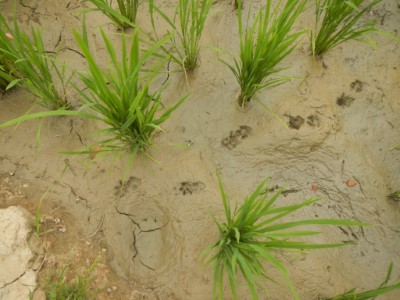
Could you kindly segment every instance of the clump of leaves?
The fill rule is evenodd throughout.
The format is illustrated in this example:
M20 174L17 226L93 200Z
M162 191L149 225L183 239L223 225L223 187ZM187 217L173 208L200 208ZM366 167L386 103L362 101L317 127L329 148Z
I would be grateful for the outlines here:
M220 177L218 177L225 213L225 222L219 222L215 219L220 235L219 241L205 249L205 253L209 253L207 263L213 263L214 271L213 299L224 299L224 273L227 275L233 298L237 300L238 273L241 272L247 284L253 299L260 299L256 289L257 285L256 279L269 279L276 283L274 279L269 277L263 264L263 260L277 268L295 299L300 299L290 279L284 264L273 253L277 251L301 251L305 249L314 249L340 247L349 244L347 243L322 244L292 240L301 237L319 234L319 232L311 230L303 230L304 226L325 225L348 226L362 226L368 224L347 220L323 219L309 219L297 221L283 222L282 218L316 202L319 199L312 198L300 203L284 206L274 206L283 190L278 191L270 197L266 179L258 185L254 192L248 196L240 207L232 211L229 199L223 187Z
M53 57L50 57L44 46L41 30L36 29L32 27L30 32L31 38L25 32L20 29L15 17L12 27L0 13L0 54L7 63L3 65L3 76L5 72L15 78L7 85L7 89L17 84L29 91L39 99L38 104L51 110L64 109L68 108L69 104L67 98L68 90L73 74L66 76L66 65L59 67L56 63ZM8 77L0 76L4 79L8 80Z
M348 40L355 40L367 43L374 46L374 42L369 38L368 34L373 33L378 33L391 36L391 35L375 28L376 23L371 21L365 22L359 22L362 16L382 0L375 0L368 3L364 6L365 0L351 0L347 1L339 0L315 0L315 7L316 13L315 28L311 35L312 52L314 56L323 54L332 48Z
M393 262L389 266L387 274L385 279L376 289L372 289L364 292L357 292L356 289L352 289L343 293L343 294L334 297L328 298L323 298L320 300L372 300L379 296L400 288L400 280L393 284L388 285L389 280L390 280L393 269Z
M134 27L134 23L136 22L136 18L138 9L140 3L139 0L116 0L118 9L113 8L114 0L87 0L92 3L112 21L119 29L123 30L127 28Z
M272 0L267 0L264 9L260 9L256 15L253 23L249 26L250 10L247 16L247 20L246 25L243 24L242 15L242 1L239 0L238 11L238 22L240 41L240 47L239 58L234 60L234 64L230 64L222 59L222 61L232 72L238 81L240 88L240 94L238 98L239 105L243 106L253 98L256 92L266 87L272 87L286 82L292 79L291 77L271 77L286 68L278 67L278 64L288 56L293 50L299 37L304 33L304 31L291 33L292 26L298 17L303 11L307 2L304 0L289 0L281 7L282 1L278 1L275 8L272 8Z
M155 5L153 0L149 0L149 7L153 29L157 37L157 35L154 20L154 12L157 12L167 23L172 29L168 31L172 34L171 44L170 42L171 50L163 48L171 57L173 61L182 66L186 70L191 70L195 68L197 63L200 46L199 45L206 19L211 8L213 1L211 0L178 0L175 12L173 19L171 19L165 14Z

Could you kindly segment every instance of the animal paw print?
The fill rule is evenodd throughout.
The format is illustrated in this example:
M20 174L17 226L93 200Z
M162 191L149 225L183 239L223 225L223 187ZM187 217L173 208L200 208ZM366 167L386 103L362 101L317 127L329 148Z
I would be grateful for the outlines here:
M115 193L114 191L114 195L121 197L122 197L127 193L129 189L133 190L137 189L140 185L141 183L141 179L133 176L130 176L128 180L125 182L124 182L121 180L120 179L119 184L114 187Z
M242 140L246 138L251 134L252 128L248 126L244 125L242 125L235 131L231 131L228 137L224 138L221 143L224 146L230 150L231 150L237 147L242 141Z
M191 196L193 193L197 193L200 192L205 189L205 185L203 182L197 181L199 182L183 181L185 182L181 182L179 186L179 191L184 195L190 194Z

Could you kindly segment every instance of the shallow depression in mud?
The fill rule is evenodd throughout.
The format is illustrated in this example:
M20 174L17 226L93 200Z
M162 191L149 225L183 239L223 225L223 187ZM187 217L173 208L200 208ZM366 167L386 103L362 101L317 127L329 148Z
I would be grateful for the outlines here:
M138 195L136 198L132 196L121 198L119 203L115 207L115 213L110 216L110 222L116 224L120 224L120 226L114 226L114 230L106 232L111 235L118 235L122 237L109 244L113 253L114 261L122 271L124 275L135 280L137 282L151 284L154 280L159 284L169 279L171 275L180 267L181 262L182 242L182 238L179 233L179 226L172 215L169 208L163 204L163 197L150 197L143 195ZM115 221L115 219L124 219L123 222ZM130 259L125 260L120 257L127 257Z

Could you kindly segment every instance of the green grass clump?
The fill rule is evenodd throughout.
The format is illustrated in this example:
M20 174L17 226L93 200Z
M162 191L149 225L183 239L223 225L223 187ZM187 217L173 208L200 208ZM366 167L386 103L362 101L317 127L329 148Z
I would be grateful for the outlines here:
M8 54L10 51L9 46L11 43L12 35L6 30L4 30L4 26L0 23L0 54L0 91L5 92L7 88L11 82L19 77L17 73L16 75L14 64L15 64L15 57Z
M310 219L297 221L283 222L282 218L293 213L298 210L314 203L319 199L312 198L300 203L277 207L275 203L283 191L282 189L270 197L268 191L266 180L260 183L252 194L248 196L240 207L232 211L229 199L225 192L220 178L218 178L224 207L226 220L222 222L215 221L219 230L220 236L219 240L204 251L210 255L206 262L212 262L214 266L214 276L213 299L224 299L224 272L227 275L233 298L238 299L237 291L239 270L241 272L251 293L252 299L260 299L256 289L257 285L256 279L269 279L276 283L276 281L268 276L262 261L267 262L278 270L292 293L294 299L299 299L284 264L272 253L279 251L301 251L305 249L313 249L339 247L349 243L321 244L292 240L301 237L320 234L316 231L304 230L304 226L325 225L362 226L368 224L346 220L322 219Z
M328 298L323 298L320 300L373 300L377 297L392 291L400 288L400 279L396 284L388 285L389 280L390 280L393 269L393 265L392 262L389 266L387 274L385 280L375 289L370 290L363 292L357 292L356 289L349 290L342 294L334 297Z
M38 98L38 104L51 110L64 109L68 108L69 104L67 98L68 88L72 76L66 76L66 66L58 67L54 59L47 52L44 46L41 30L37 30L32 27L30 33L31 39L26 32L21 31L15 18L12 26L5 20L4 16L0 14L0 54L7 62L8 67L3 64L3 73L11 74L12 77L16 77L8 84L7 89L17 84L29 91ZM3 75L2 78L8 80Z
M235 76L240 86L240 94L238 98L239 105L243 106L253 98L256 92L266 87L272 87L288 81L291 77L271 77L285 68L278 67L278 64L292 52L296 44L297 39L305 32L297 32L291 33L292 26L298 17L303 11L307 2L304 0L289 0L282 6L282 1L278 1L275 8L272 8L272 0L267 0L264 9L260 9L256 15L252 25L249 25L250 13L250 9L247 17L247 21L244 26L242 16L242 1L239 0L238 11L238 21L240 41L240 47L239 58L234 60L234 65L221 61L229 68Z
M397 191L388 195L389 198L395 201L400 201L400 191Z
M96 299L96 294L89 290L89 286L93 280L92 276L91 276L97 264L97 260L95 260L93 264L82 274L77 274L74 280L70 281L66 280L66 274L68 267L68 263L59 271L53 271L47 280L43 288L45 292L47 300L85 300Z
M154 12L156 12L167 22L171 29L172 33L171 46L171 51L164 48L174 61L179 64L186 70L192 70L196 67L200 47L199 44L207 16L211 8L213 1L211 0L178 0L175 12L173 19L171 19L155 6L153 0L149 0L149 7L153 29L156 35L156 30L154 20Z
M373 41L368 36L369 33L383 33L383 32L375 28L375 22L365 22L360 24L359 21L362 16L382 0L375 0L370 2L364 6L365 0L351 0L347 1L339 0L315 0L316 10L315 28L311 35L312 52L314 56L323 54L332 48L348 40L355 40L368 43L374 45Z
M140 56L139 35L138 29L133 35L130 49L127 49L126 36L122 34L122 52L118 60L114 47L105 33L101 31L102 37L107 49L110 61L110 67L106 71L100 67L93 57L89 47L86 29L84 25L83 35L74 30L74 35L81 50L86 58L89 68L89 73L80 73L79 77L88 89L87 92L78 91L82 97L84 105L94 111L90 118L102 120L109 127L101 132L111 137L100 142L104 151L123 150L134 155L144 152L151 144L151 139L155 130L163 130L159 127L185 99L184 97L174 105L160 113L162 99L161 94L165 86L154 92L150 92L150 85L155 77L159 74L161 68L165 65L167 58L157 62L151 66L151 61L156 55L161 45L167 42L169 37L165 38L145 51Z
M116 0L118 8L118 10L114 9L113 6L114 0L87 0L92 3L102 12L121 30L133 27L136 20L137 13L138 7L140 3L139 0Z
M93 148L72 154L89 154L93 159L97 152L120 152L130 155L132 162L138 153L148 155L146 151L151 145L151 140L155 131L163 129L159 126L169 118L172 112L182 104L186 97L182 98L169 108L162 107L162 99L161 94L166 85L154 91L150 91L150 86L156 76L160 73L160 69L166 64L168 57L161 59L154 59L162 57L158 52L161 46L167 42L170 37L166 37L146 50L140 49L139 42L139 29L131 37L130 48L127 44L127 37L122 33L122 48L120 58L118 58L115 49L110 40L102 30L101 34L109 56L109 68L105 69L96 62L89 47L87 32L84 24L82 34L74 30L74 36L87 62L90 71L79 73L79 77L85 86L83 90L73 85L81 97L82 105L79 111L58 110L28 114L4 123L0 125L0 129L26 121L45 117L60 116L75 116L100 121L108 128L98 131L107 137L97 143Z

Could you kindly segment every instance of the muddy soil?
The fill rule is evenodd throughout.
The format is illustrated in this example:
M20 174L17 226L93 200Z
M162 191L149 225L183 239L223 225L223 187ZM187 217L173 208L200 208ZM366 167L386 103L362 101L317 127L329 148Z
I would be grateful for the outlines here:
M47 192L43 207L44 213L60 220L65 227L65 231L56 230L41 237L42 245L38 251L44 262L38 276L41 283L55 265L61 266L70 258L72 268L85 269L100 254L101 262L94 275L100 289L99 299L210 299L213 277L211 269L204 266L199 256L200 251L219 237L210 213L222 220L223 210L215 174L220 171L227 191L233 202L240 204L261 180L269 176L271 186L285 187L286 192L280 200L281 204L295 203L319 195L322 200L286 219L317 218L340 218L370 222L373 226L362 228L336 227L321 229L324 233L311 239L319 243L351 241L356 244L338 249L318 250L307 253L276 253L285 263L302 299L313 300L321 296L332 296L354 287L362 290L377 286L384 279L389 262L394 262L396 277L400 266L400 203L388 199L388 195L400 189L400 152L388 150L400 142L400 44L384 36L374 36L378 46L375 50L355 42L344 43L322 57L313 61L306 36L284 64L292 66L285 74L299 78L284 85L258 93L256 97L289 124L287 129L259 104L253 102L244 110L237 107L235 99L239 89L234 77L218 60L210 45L238 53L237 13L229 1L217 1L206 25L198 68L186 76L182 73L163 74L158 81L160 85L167 79L168 87L164 93L165 104L170 104L190 92L190 97L163 126L165 132L156 136L150 153L157 163L143 157L136 160L125 185L121 184L126 164L125 159L99 156L94 159L59 154L63 151L77 151L99 139L92 131L100 128L100 124L80 119L63 117L31 122L0 131L0 168L1 180L11 194L22 193L23 197L0 198L1 208L19 204L34 213L43 194ZM73 68L84 70L86 66L72 37L71 28L80 28L84 4L80 1L23 0L16 4L16 15L23 26L42 26L48 50L62 49L59 58ZM98 30L100 25L118 46L120 41L115 28L103 14L92 12L86 18L93 50L100 61L106 62L105 48ZM0 97L0 123L21 115L33 106L35 100L27 92L15 89ZM378 20L379 28L398 35L400 27L400 9L398 1L384 0L363 19ZM270 299L292 299L287 288L266 281ZM148 13L144 4L138 16L138 23L146 30L150 30ZM312 27L313 13L311 6L303 16L299 27ZM0 10L11 19L13 13L13 1L2 1ZM157 2L168 13L172 12L173 2ZM389 300L400 299L400 292L394 292L380 298ZM239 290L239 299L250 299L247 288ZM159 33L165 32L166 25L157 19ZM40 145L36 141L36 133L40 123L41 129ZM271 268L270 276L280 279L278 272ZM44 228L55 228L50 217Z

